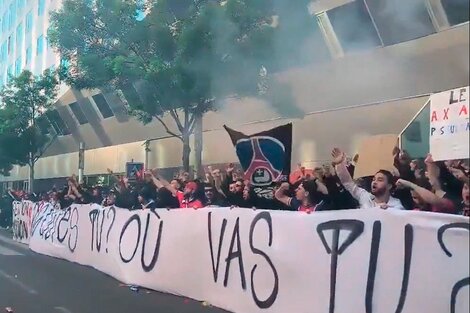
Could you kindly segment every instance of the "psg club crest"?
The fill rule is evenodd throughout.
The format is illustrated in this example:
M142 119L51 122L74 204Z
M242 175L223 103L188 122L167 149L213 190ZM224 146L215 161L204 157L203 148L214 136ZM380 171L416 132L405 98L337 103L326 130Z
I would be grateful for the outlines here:
M250 181L251 185L255 187L264 187L271 186L274 182L286 181L289 176L290 172L292 137L292 124L287 124L267 131L255 134L249 136L224 126L230 136L245 175L245 179Z
M128 162L126 164L126 177L128 178L129 182L134 182L139 181L143 179L144 169L144 163Z

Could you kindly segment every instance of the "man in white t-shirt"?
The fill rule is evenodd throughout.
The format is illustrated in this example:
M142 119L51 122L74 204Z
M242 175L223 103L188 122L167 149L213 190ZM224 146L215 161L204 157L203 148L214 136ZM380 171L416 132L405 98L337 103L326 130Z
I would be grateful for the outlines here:
M381 170L376 173L371 184L371 191L370 193L356 184L352 178L346 166L346 158L344 153L340 149L336 148L332 151L333 162L336 166L336 171L339 178L346 190L350 192L353 197L359 202L361 208L378 208L396 210L405 210L400 200L391 196L391 191L393 187L393 176L388 170Z

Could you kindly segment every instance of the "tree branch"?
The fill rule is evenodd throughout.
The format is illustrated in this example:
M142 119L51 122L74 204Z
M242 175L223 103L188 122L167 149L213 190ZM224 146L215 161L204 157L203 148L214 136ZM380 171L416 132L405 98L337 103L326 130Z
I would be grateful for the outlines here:
M150 70L148 65L148 61L146 61L138 51L133 45L134 44L128 43L129 49L130 51L134 52L134 53L137 57L141 59L143 65L146 71L149 72Z
M188 108L184 108L184 126L186 129L187 130L190 128L187 128L189 124L189 112Z
M179 116L176 111L177 110L169 110L170 115L172 116L176 123L178 128L181 131L179 132L183 132L184 128L182 124L181 123Z
M194 131L196 124L196 115L197 114L193 113L188 123L189 134L190 133L191 135Z
M41 151L40 151L36 157L34 157L33 162L34 163L33 166L38 160L38 159L42 157L42 156L52 144L58 136L55 134L53 138L48 142L46 146L45 145Z
M183 140L182 136L178 135L170 130L168 126L166 124L161 117L155 115L155 117L161 124L165 129L168 134L181 140L182 142Z

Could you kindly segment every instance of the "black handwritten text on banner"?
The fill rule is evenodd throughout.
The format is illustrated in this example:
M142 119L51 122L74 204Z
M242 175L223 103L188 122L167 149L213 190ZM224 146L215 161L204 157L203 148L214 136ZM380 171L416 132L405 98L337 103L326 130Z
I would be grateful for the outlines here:
M347 312L390 313L458 313L469 312L469 220L462 217L418 212L390 212L376 209L318 213L309 215L296 212L256 211L245 209L161 210L130 211L112 207L107 209L96 205L82 205L59 211L49 207L34 216L29 247L36 252L91 266L124 282L202 300L237 313L269 312L274 313L294 312L299 313Z

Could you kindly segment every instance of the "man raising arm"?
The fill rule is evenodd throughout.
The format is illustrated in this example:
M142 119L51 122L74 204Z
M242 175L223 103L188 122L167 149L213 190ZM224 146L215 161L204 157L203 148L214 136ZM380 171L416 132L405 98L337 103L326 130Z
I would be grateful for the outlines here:
M346 158L344 153L340 149L336 148L332 151L333 163L335 164L337 175L345 188L359 203L361 208L374 208L379 207L383 209L396 209L403 210L404 208L399 199L391 197L391 191L393 187L393 176L389 171L383 170L378 171L374 176L371 186L371 193L360 187L354 182L346 166Z

